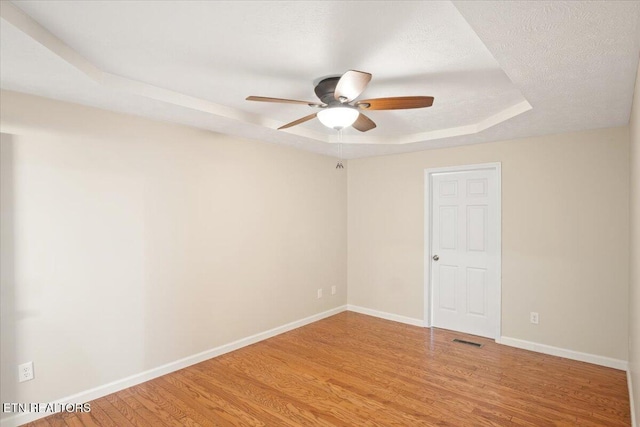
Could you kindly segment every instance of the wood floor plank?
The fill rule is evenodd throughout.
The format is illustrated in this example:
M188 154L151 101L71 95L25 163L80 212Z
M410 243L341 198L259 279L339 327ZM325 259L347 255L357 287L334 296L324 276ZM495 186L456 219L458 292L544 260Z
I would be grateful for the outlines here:
M208 366L202 367L198 375L205 375L205 379L199 381L205 386L220 388L224 389L228 392L240 396L247 402L256 402L252 406L254 411L266 411L275 418L274 422L280 425L305 425L326 426L341 425L345 423L330 413L322 413L309 405L302 402L300 396L291 396L278 389L237 372L230 371L221 365L216 368Z
M92 410L91 412L80 412L76 413L77 418L79 419L81 423L80 425L86 427L101 427L102 425L100 419L96 415L96 411Z
M136 414L144 419L144 425L163 426L170 426L175 425L179 426L180 422L174 423L172 418L163 417L156 411L152 412L147 408L135 397L134 392L131 388L116 393L116 396L126 403Z
M207 418L213 421L214 425L227 426L232 426L239 422L249 425L264 425L260 421L256 420L244 411L221 397L216 393L209 393L205 390L184 381L180 371L174 373L160 378L166 383L165 387L170 387L172 394L179 396L182 401L187 404L193 406Z
M456 408L444 407L432 399L424 399L417 395L398 388L394 385L390 378L373 377L369 375L359 375L359 372L351 372L344 370L338 375L329 374L322 367L304 360L293 354L283 352L271 346L268 352L263 353L260 357L276 357L286 359L288 368L304 371L311 373L321 381L340 387L357 395L364 395L385 405L391 406L406 412L417 414L425 419L435 421L446 418L452 421L457 420L459 411L468 412L468 407ZM481 419L477 424L482 425Z
M131 424L138 427L143 427L148 425L148 424L144 417L135 410L129 406L126 402L119 397L118 393L114 393L105 397L106 400Z
M313 376L308 369L303 373L295 373L288 364L284 369L273 363L267 363L267 358L263 358L261 354L255 354L246 358L235 358L231 356L221 359L226 366L260 382L273 383L272 378L278 378L278 390L291 397L295 397L307 405L323 413L332 413L340 419L345 420L351 425L359 425L366 421L372 412L383 411L387 413L387 417L391 417L392 414L399 419L404 419L406 423L413 425L428 425L429 420L418 419L407 413L403 414L399 413L391 406L382 404L369 396L355 394L330 381L323 381L318 377ZM372 425L384 425L375 422L371 421ZM304 386L300 385L304 382Z
M53 427L67 427L67 425L64 420L61 413L57 413L47 417L47 419L48 423Z
M172 393L171 389L164 389L161 384L164 381L161 379L155 379L144 384L145 387L153 391L153 393L168 404L174 407L178 414L184 414L186 418L180 418L186 420L192 420L199 425L206 427L212 427L216 425L213 421L206 417L203 413L198 411L198 408L181 399L181 396L175 393ZM192 399L186 398L190 401Z
M174 405L162 399L144 384L135 386L130 389L132 397L142 404L148 410L160 417L167 425L182 426L186 425L199 426L199 424L187 416Z
M83 427L86 425L74 414L71 416L67 416L63 417L65 423L67 427Z
M430 406L439 405L441 401L445 401L446 406L455 412L465 412L469 406L470 399L474 399L478 389L469 386L469 392L461 396L457 394L457 390L451 390L447 388L451 382L451 378L445 377L436 379L434 375L430 375L427 382L416 382L415 378L405 377L398 392L405 392L412 387L417 396L431 391L431 394L438 396L438 399L432 399L427 402ZM349 356L336 356L335 362L330 359L334 356L330 354L322 354L322 357L315 358L317 362L325 365L329 367L343 360L342 365L343 372L349 372L355 375L365 375L365 378L372 373L376 375L375 382L382 383L387 388L393 388L393 382L399 378L396 371L384 368L380 369L373 363L366 364L366 356L362 356L351 364L343 361L353 358ZM293 355L296 351L291 343L281 347ZM301 354L311 358L311 353L305 350Z
M500 345L488 339L450 331L411 326L350 312L345 312L91 402L92 413L56 414L32 424L38 427L208 426L444 426L467 427L516 426L559 426L626 427L631 425L626 374L622 371ZM454 338L481 343L482 349L453 342Z
M241 407L251 416L269 425L295 426L299 424L296 420L304 410L300 409L299 403L294 398L288 401L276 390L270 390L266 393L261 394L265 386L245 382L245 378L235 377L233 373L227 373L213 380L202 376L192 377L185 373L184 381L194 384L204 390L218 394L236 405ZM234 383L229 385L230 380Z
M101 427L118 427L115 423L109 416L107 412L103 409L102 404L110 406L104 397L91 402L91 411L90 413L92 420L95 420L96 424ZM84 424L88 427L93 427L89 424Z
M403 354L402 363L395 368L399 374L407 376L406 382L411 382L422 375L422 371L429 373L427 379L431 384L445 378L440 374L451 374L451 371L448 372L439 368L436 370L440 372L429 372L418 366L412 365L412 360L409 353ZM554 406L552 402L556 401L553 398L558 396L552 396L546 395L547 405L546 412L551 413L555 412L555 415L563 417L559 421L562 419L572 422L578 417L589 418L601 418L601 414L590 413L592 407L588 406L583 406L580 413L567 413L567 407L569 411L574 411L570 405L564 408L562 408L560 403ZM463 363L457 359L458 355L454 352L448 351L447 356L448 362L454 361L453 365L460 365ZM518 379L520 382L527 373L525 364L520 363L518 367ZM534 375L528 377L529 381L535 378L545 378L545 371L536 372L534 369ZM464 387L466 383L459 381L455 381L453 387ZM387 366L393 363L389 355L383 365ZM323 352L322 346L313 346L317 352ZM296 340L295 344L304 345L306 341L304 340ZM535 399L532 399L524 390L522 394L528 397L535 403ZM375 358L384 358L385 355L376 354ZM358 346L367 348L361 341ZM569 377L564 374L564 379L563 384ZM469 391L471 394L475 394L475 388ZM568 396L562 396L566 400L571 398ZM550 389L546 387L545 391L548 393ZM341 345L338 351L343 350ZM602 418L604 424L607 420ZM380 335L380 330L375 332ZM494 342L490 344L497 346ZM330 357L324 353L323 356ZM287 343L288 346L293 343ZM460 390L451 390L455 392ZM420 368L415 371L416 367ZM582 362L574 362L579 364ZM447 383L452 384L448 380ZM346 344L349 345L356 345L354 344ZM508 349L511 350L518 350L516 349ZM521 383L526 385L526 382ZM623 404L628 404L628 401ZM538 405L538 410L541 408ZM442 345L447 344L443 342ZM471 398L469 395L467 399ZM373 351L374 349L368 349Z
M135 427L135 424L131 423L122 413L120 413L116 407L110 403L110 395L109 395L95 401L91 402L92 412L95 404L97 406L107 415L109 420L113 424L108 424L118 427Z

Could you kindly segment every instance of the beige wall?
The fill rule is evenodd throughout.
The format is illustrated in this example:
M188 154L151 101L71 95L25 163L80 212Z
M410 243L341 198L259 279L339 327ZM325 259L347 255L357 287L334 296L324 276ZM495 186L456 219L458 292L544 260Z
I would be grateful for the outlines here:
M275 145L240 140L207 132L9 92L2 92L2 133L2 400L6 402L47 402L114 381L332 308L346 304L346 172L335 170L335 159ZM34 361L36 380L15 385L16 363ZM324 288L324 299L316 299L316 289ZM338 295L330 296L331 285L338 286Z
M636 80L634 97L630 123L631 150L630 157L630 249L630 283L629 306L629 366L632 380L636 423L640 423L640 68Z
M348 300L350 304L419 319L423 319L424 255L424 172L426 168L493 162L502 162L502 336L509 337L627 361L629 242L629 135L627 127L551 136L348 161ZM540 325L529 324L530 311L540 312Z

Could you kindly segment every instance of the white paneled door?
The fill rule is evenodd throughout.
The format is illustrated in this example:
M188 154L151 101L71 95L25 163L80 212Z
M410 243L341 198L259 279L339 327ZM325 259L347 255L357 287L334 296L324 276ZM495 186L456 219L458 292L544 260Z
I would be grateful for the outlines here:
M431 297L432 326L493 338L497 337L500 319L499 248L499 198L498 173L496 168L431 174L431 217L430 249Z

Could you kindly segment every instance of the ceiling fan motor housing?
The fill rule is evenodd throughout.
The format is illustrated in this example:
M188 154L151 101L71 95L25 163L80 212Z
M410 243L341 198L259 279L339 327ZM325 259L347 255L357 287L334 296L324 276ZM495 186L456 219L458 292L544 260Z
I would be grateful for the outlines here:
M336 100L334 95L335 89L340 79L340 76L336 77L331 77L321 80L316 86L314 90L319 99L325 104L330 105L340 104L340 101Z

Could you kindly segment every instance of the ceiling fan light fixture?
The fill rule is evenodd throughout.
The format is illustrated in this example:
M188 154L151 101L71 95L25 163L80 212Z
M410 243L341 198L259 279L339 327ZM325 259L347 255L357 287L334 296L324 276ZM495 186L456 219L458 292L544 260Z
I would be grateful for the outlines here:
M356 101L366 88L371 78L371 73L354 70L349 70L339 77L335 76L324 77L315 84L314 92L321 102L316 102L258 96L250 96L245 99L249 101L256 101L295 104L304 104L318 109L319 111L278 127L278 130L285 129L304 123L317 117L323 125L329 128L339 130L350 126L360 132L366 132L376 128L376 124L360 110L398 110L431 107L435 98L429 96L412 96L377 98Z
M349 107L335 107L331 108L327 108L317 113L317 117L324 126L334 129L341 129L352 125L356 120L360 114L356 109Z

